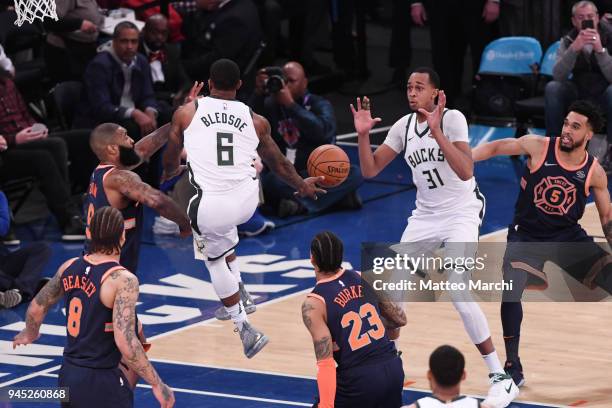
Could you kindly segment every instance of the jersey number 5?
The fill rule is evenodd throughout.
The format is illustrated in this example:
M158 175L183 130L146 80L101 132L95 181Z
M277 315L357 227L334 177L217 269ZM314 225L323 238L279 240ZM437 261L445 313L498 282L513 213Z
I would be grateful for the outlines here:
M77 337L80 332L80 324L82 312L82 302L80 298L75 297L70 301L68 309L67 330L69 334L73 337Z
M372 339L377 340L381 339L385 333L385 329L375 307L369 303L365 303L360 307L358 315L355 311L350 311L344 314L341 321L342 328L347 328L352 325L349 337L349 345L352 351L355 351L370 344ZM361 335L362 321L363 318L367 318L368 322L372 328Z
M217 132L217 160L219 166L234 166L233 147L233 134L231 133Z

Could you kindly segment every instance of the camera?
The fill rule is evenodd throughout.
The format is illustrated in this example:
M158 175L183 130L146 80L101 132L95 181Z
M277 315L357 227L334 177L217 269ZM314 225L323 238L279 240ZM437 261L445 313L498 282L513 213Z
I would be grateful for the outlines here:
M279 92L284 86L286 82L286 78L283 71L282 67L264 67L264 72L268 77L265 82L264 87L266 93L270 94L274 94Z

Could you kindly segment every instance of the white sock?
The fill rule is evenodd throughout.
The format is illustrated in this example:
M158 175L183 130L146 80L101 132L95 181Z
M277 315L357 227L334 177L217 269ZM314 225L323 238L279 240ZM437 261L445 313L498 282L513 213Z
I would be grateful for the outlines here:
M227 263L232 273L235 277L239 284L241 281L242 283L241 276L239 265L237 258L236 258L232 261Z
M240 332L241 330L242 332L243 324L248 321L247 315L241 301L238 302L238 303L230 307L226 306L225 307L231 318L234 323Z
M489 369L490 374L491 373L505 373L499 359L496 351L494 351L489 354L485 355L482 355L483 358Z

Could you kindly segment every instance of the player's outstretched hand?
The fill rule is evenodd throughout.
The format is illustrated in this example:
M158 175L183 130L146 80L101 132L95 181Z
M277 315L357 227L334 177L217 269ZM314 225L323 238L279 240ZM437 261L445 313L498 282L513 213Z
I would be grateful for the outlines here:
M204 85L204 82L201 82L195 81L188 94L185 98L183 104L187 104L191 102L197 98Z
M446 103L446 97L444 91L440 90L438 96L438 104L431 113L421 107L418 111L426 117L427 123L430 129L439 129L444 111ZM431 136L433 138L433 131Z
M160 404L160 408L172 408L175 403L175 398L172 390L171 390L165 383L161 382L152 388L153 394Z
M40 333L37 332L35 333L25 328L13 338L13 349L20 345L27 345L32 343L40 338Z
M353 115L354 121L354 126L357 133L360 134L368 133L376 124L382 120L378 117L372 119L370 108L370 101L367 96L363 98L363 103L359 96L356 100L357 107L357 111L351 103L350 107Z
M327 192L326 190L321 188L316 185L324 180L324 176L319 176L317 177L309 177L304 180L304 184L300 190L295 193L297 195L301 197L309 197L314 200L318 199L317 194L326 194Z

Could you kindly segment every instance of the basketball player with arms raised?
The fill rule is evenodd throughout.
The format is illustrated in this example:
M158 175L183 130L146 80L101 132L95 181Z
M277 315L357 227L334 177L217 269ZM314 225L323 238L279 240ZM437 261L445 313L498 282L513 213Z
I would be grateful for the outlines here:
M343 252L343 242L334 234L327 231L315 235L310 248L311 262L315 270L316 285L302 305L302 315L304 324L312 336L318 368L317 381L319 393L318 408L335 408L399 408L402 404L402 394L404 375L402 364L394 344L389 338L389 332L406 324L406 317L402 308L389 301L380 301L373 290L357 272L342 270Z
M90 135L90 146L100 161L100 165L92 173L87 199L87 225L97 209L106 206L111 206L120 210L125 220L126 242L122 249L121 263L134 273L137 271L144 214L143 205L151 207L161 215L177 223L183 236L189 236L191 230L187 216L167 195L143 182L137 174L131 170L145 160L166 143L169 128L161 128L136 143L129 137L125 128L113 123L105 123L97 126ZM87 226L85 248L88 251L90 232Z
M392 126L383 144L373 154L368 133L381 118L372 119L367 96L362 102L357 98L357 110L351 105L355 126L358 136L360 165L365 178L372 178L382 171L398 154L402 154L411 169L414 184L417 188L416 207L401 238L402 243L416 243L420 246L445 243L445 256L453 258L471 258L475 256L481 222L485 212L485 202L477 187L473 174L473 164L469 143L467 122L462 113L456 110L445 110L446 96L439 88L439 76L431 68L418 68L410 75L407 88L407 96L410 107L414 112L403 117ZM487 321L478 304L464 294L452 291L453 304L459 313L469 337L479 350L489 369L489 381L491 385L485 402L492 407L506 407L519 393L518 388L503 370L492 341ZM463 275L450 270L451 277L456 278Z
M238 243L237 226L247 221L253 214L259 202L259 185L254 164L257 153L269 168L297 191L299 195L316 199L316 194L325 192L314 184L323 177L302 179L296 172L292 164L280 151L270 134L270 125L266 119L251 112L248 106L235 99L237 90L241 87L240 71L236 63L227 59L220 59L211 66L209 84L210 96L198 99L180 108L174 115L167 148L163 158L165 180L175 176L180 170L180 154L184 146L187 156L190 181L196 190L196 194L189 202L188 213L194 233L194 242L197 246L196 258L203 257L215 290L239 332L245 355L250 359L267 344L269 338L249 324L243 302L249 297L243 286L239 286L240 274L234 250Z
M58 386L69 388L69 403L62 403L63 407L112 408L128 408L133 406L133 392L127 377L118 366L121 359L138 375L151 385L153 393L162 408L171 408L174 404L174 393L161 379L147 357L142 344L135 331L136 317L135 307L138 300L139 286L137 277L119 264L121 247L125 241L124 220L119 210L109 207L102 207L97 210L90 221L90 253L78 258L73 258L62 264L53 278L44 286L31 303L26 314L26 327L13 339L13 347L30 344L40 337L40 327L49 309L64 296L67 319L66 328L66 343L63 354L63 363L59 373Z
M504 256L503 271L504 279L513 281L513 290L505 292L501 307L501 315L507 358L505 368L513 377L516 384L521 386L525 381L518 352L521 326L523 315L521 296L527 286L548 287L546 275L543 271L544 263L549 260L555 263L571 276L591 289L598 287L612 294L612 256L595 243L578 222L582 218L588 198L592 192L606 239L612 246L612 211L606 173L598 161L587 152L587 144L595 133L603 126L603 118L596 105L587 101L576 101L570 107L559 137L545 137L534 135L499 140L480 145L473 150L473 159L479 161L501 155L526 155L528 159L520 183L519 195L515 207L514 219L508 230L506 251ZM530 242L553 242L546 251L542 245L529 245ZM568 242L585 243L570 246Z
M167 143L170 128L169 124L162 126L136 143L129 137L125 128L113 123L104 123L97 126L90 136L90 147L100 161L99 165L92 173L86 202L87 208L87 225L96 209L106 206L111 206L120 210L126 222L126 242L122 249L121 263L133 273L137 273L143 220L143 205L151 207L161 215L177 223L181 232L181 236L188 236L191 232L188 218L169 197L145 183L132 170L148 159ZM185 100L186 104L196 98L204 83L195 82ZM88 247L89 230L86 229L85 251Z

